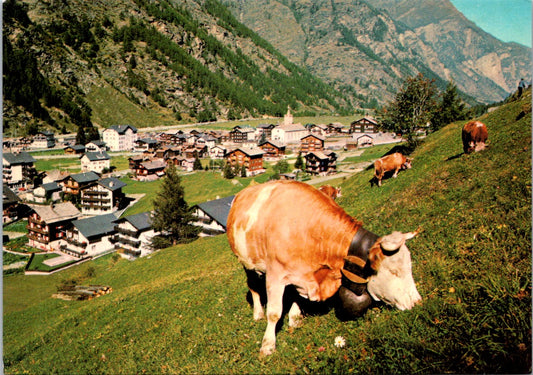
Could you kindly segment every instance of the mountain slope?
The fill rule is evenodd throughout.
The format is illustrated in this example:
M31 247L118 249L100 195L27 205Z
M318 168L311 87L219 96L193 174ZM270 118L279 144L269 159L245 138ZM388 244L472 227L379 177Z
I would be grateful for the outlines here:
M385 9L394 19L405 24L413 30L419 40L417 41L404 34L409 46L423 56L430 64L431 69L443 77L454 79L460 89L478 98L485 98L485 101L499 101L515 90L521 77L530 77L531 57L531 49L515 43L504 43L484 31L463 16L453 5L450 1L426 0L378 0L372 3L377 7ZM428 53L429 48L437 53L436 59Z
M521 98L507 103L481 119L489 129L489 149L479 153L463 156L460 138L461 123L451 124L430 135L414 153L413 168L385 181L382 188L370 187L371 169L357 174L343 183L343 197L338 201L348 212L364 222L365 228L381 234L395 230L409 231L420 227L424 230L409 243L413 262L413 275L423 299L422 304L409 311L400 311L378 305L356 321L340 322L326 306L318 314L307 316L300 328L291 331L285 324L277 334L277 352L267 360L259 358L258 353L266 322L253 322L251 307L245 302L246 288L244 272L232 253L224 236L203 239L157 252L150 257L130 262L110 256L43 278L9 276L4 278L4 364L7 373L301 373L525 373L531 370L531 90ZM102 284L114 287L111 294L87 302L63 301L50 298L60 283L71 278L82 284ZM345 348L334 347L335 336L346 338Z
M282 116L289 106L296 112L308 113L327 112L351 112L350 98L342 97L330 87L289 61L264 40L235 20L227 10L215 1L181 1L174 4L168 1L118 0L89 2L76 0L66 0L46 2L31 0L20 2L10 0L3 3L4 30L4 129L32 123L36 117L41 125L50 124L59 129L90 126L91 120L104 127L115 124L123 117L119 114L108 115L97 102L101 97L110 109L127 99L130 104L123 111L144 114L133 125L141 127L159 125L156 121L169 122L183 119L202 122L225 118L232 119L244 116Z
M469 21L447 0L385 0L371 1L345 0L332 2L328 0L311 1L262 0L250 2L242 0L224 0L236 17L269 41L289 58L308 67L311 72L329 82L333 82L341 89L348 87L361 95L361 105L367 105L372 100L382 103L390 99L397 89L400 82L408 76L420 72L431 78L437 78L437 83L454 80L460 90L480 101L487 103L500 101L515 89L520 77L530 77L530 49L513 43L502 43L484 32Z

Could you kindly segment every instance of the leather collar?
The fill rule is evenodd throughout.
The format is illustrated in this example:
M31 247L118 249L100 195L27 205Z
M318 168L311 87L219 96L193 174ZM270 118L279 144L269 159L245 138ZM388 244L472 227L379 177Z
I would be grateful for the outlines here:
M355 256L360 258L366 263L368 259L369 250L375 243L379 238L379 236L367 230L362 227L360 227L354 236L352 240L348 251L348 255Z

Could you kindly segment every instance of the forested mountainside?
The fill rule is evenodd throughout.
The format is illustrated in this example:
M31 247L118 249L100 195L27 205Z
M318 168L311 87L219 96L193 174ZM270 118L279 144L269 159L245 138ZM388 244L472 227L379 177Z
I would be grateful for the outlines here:
M17 131L20 136L50 127L60 131L76 131L79 126L86 128L105 127L125 121L139 127L160 125L181 120L204 122L219 119L234 119L246 116L282 116L289 106L295 113L352 113L354 108L351 97L340 93L288 60L263 39L236 20L227 9L214 0L186 0L173 3L169 1L127 0L84 1L80 0L9 0L3 3L4 135Z
M521 77L530 79L530 48L514 43L504 43L486 33L464 17L448 0L307 0L303 1L283 0L223 0L237 18L270 42L291 60L308 68L310 72L344 90L350 89L361 96L361 105L366 100L375 104L390 100L404 79L420 72L429 78L434 78L442 88L443 82L453 80L459 89L476 100L485 103L498 102L515 90Z

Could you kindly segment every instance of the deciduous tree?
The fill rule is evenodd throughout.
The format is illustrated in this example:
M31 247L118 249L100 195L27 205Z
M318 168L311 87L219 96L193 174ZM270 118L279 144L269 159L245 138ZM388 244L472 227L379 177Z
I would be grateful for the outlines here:
M433 80L426 79L422 74L412 77L408 77L401 88L396 95L394 100L380 111L382 119L382 129L400 134L407 140L410 145L416 145L416 130L425 128L433 117L433 112L436 106L435 96L437 91Z

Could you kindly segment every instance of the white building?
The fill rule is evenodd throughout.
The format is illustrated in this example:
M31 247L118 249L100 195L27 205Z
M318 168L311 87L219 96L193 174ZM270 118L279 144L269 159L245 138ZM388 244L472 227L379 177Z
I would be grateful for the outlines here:
M54 133L49 131L42 131L38 133L33 137L33 141L30 147L33 149L43 149L52 148L55 146L55 142Z
M110 151L130 151L134 149L137 138L137 130L134 126L128 125L114 125L109 128L104 130L102 134L103 136L103 140L109 148Z
M151 212L144 212L142 213L123 217L119 219L115 220L115 230L118 234L111 240L115 243L115 248L120 249L119 252L124 256L130 258L142 257L152 252L151 243L151 238L157 234L151 227Z
M107 214L90 218L80 219L72 221L72 226L66 232L66 234L61 241L60 250L68 254L79 258L83 258L89 256L96 256L114 249L114 245L111 241L116 232L114 228L115 224L116 216L112 214Z
M35 159L31 155L26 152L22 152L18 153L3 153L3 174L2 172L3 182L5 183L11 188L25 187L32 182L32 178L37 174L37 172L34 166Z
M104 169L110 170L110 159L109 155L105 152L88 152L80 157L81 163L81 171L83 172L92 171L98 173L102 173Z

